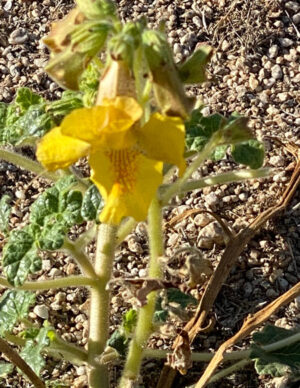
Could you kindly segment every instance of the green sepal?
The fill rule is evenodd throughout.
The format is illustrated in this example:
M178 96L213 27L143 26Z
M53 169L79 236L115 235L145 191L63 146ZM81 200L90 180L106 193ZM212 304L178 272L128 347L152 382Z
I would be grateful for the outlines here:
M206 81L205 69L208 62L210 61L213 51L212 47L208 46L202 46L199 50L195 51L184 63L178 66L179 76L182 82L189 84L198 84Z
M291 376L300 376L300 341L296 342L292 344L274 351L268 352L260 347L263 346L268 345L281 340L288 339L289 337L299 333L299 331L289 330L274 326L268 325L261 331L253 334L253 343L250 348L251 351L250 358L255 360L255 368L258 374L263 375L267 374L273 377L279 377L288 375Z
M30 306L34 304L35 300L35 295L27 291L19 290L6 290L0 299L0 336L3 337L6 332L11 332L17 323L23 318L27 318Z

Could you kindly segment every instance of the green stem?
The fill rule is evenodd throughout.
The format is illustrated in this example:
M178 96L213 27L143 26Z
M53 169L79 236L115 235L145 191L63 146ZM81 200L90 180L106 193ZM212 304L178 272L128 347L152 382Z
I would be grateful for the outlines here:
M90 316L89 338L88 345L88 359L90 364L103 353L108 338L109 330L110 292L106 289L107 285L110 280L113 266L114 256L116 241L116 235L117 227L106 224L100 224L99 229L97 243L95 262L95 272L98 278L97 286L91 288ZM99 365L95 367L91 366L89 374L89 388L109 388L108 372L106 365Z
M259 169L255 170L247 169L233 172L229 172L197 180L187 182L181 186L180 191L176 194L183 194L190 191L202 188L219 184L225 184L225 183L242 181L248 179L261 178L270 176L272 170L268 168ZM169 189L172 186L169 184L165 184L160 187L161 197L164 196L165 191Z
M155 309L156 298L157 292L152 292L147 297L148 301L147 305L141 308L139 312L137 324L133 338L130 344L125 366L119 386L121 388L127 387L127 384L137 379L140 369L143 356L143 352L146 345L147 341L153 330L153 326L152 322ZM159 259L164 253L164 249L162 227L162 214L161 207L157 199L154 199L149 209L148 222L150 252L149 275L150 278L162 278L162 272Z
M209 383L210 383L214 382L231 374L241 369L247 365L253 362L253 360L248 359L244 359L240 361L223 370L222 370L214 375L209 381ZM194 387L197 388L197 385Z
M12 289L29 290L33 291L38 290L46 290L59 288L74 287L87 286L91 286L95 285L95 280L87 277L79 276L66 276L68 277L58 278L58 279L30 281L26 282L21 286L17 287L12 286L5 278L0 277L0 287Z
M161 201L163 206L168 204L172 197L181 191L183 186L186 184L188 179L190 178L194 171L196 171L205 160L208 159L216 145L216 140L213 135L210 140L196 158L188 167L185 172L182 178L178 179L176 182L169 186L162 196Z
M36 162L18 153L6 149L0 148L0 159L2 159L6 161L24 169L32 172L38 175L40 175L52 181L57 181L60 177L61 176L57 173L46 171L43 166Z
M82 249L82 246L73 242L66 238L64 241L63 247L60 249L64 252L68 254L74 258L75 259L83 274L94 279L97 277L94 269L92 263L91 263L89 258L85 255Z
M128 234L132 232L133 228L136 226L137 222L131 217L129 218L121 224L117 232L117 246L121 244L127 236Z

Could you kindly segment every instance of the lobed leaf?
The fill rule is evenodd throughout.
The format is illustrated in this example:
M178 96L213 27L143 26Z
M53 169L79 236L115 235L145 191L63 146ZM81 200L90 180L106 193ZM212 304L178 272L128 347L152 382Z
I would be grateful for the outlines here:
M89 187L85 193L83 198L81 212L81 216L86 220L96 220L98 217L100 211L103 206L103 202L100 194L96 186L94 184Z
M10 332L14 327L19 320L23 318L27 318L28 314L29 308L35 301L35 295L29 292L20 290L8 290L0 297L0 335L3 336L6 332Z
M250 346L251 352L250 356L255 362L255 368L258 374L268 374L274 377L278 377L287 375L300 376L300 341L274 351L268 352L261 348L261 345L267 345L289 337L298 333L293 330L289 330L274 326L268 325L260 332L254 333L253 338L254 343Z
M41 260L38 254L38 249L35 238L30 227L26 227L21 230L15 230L10 234L9 239L3 250L3 265L9 282L15 286L19 286L23 284L29 274L37 272L41 269Z
M25 87L20 87L17 91L15 99L15 104L19 107L21 111L25 111L29 109L32 105L39 105L43 103L44 101L42 97L37 94L32 92L29 88Z
M255 139L248 140L249 141L238 144L233 145L231 152L233 159L238 163L246 165L253 169L260 168L263 164L265 151L264 153L264 147L262 143Z
M5 234L7 234L9 229L9 222L11 211L11 206L9 205L10 199L11 198L7 195L3 195L0 201L0 230Z

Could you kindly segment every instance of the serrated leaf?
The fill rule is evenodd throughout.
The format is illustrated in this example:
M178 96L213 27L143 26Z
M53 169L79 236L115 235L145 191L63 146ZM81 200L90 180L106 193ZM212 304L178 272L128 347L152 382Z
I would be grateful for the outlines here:
M127 335L131 334L134 330L135 327L137 323L137 312L135 309L131 309L125 313L122 318L122 326L126 334Z
M259 168L263 165L264 157L264 147L262 143L255 139L252 139L245 142L231 146L231 153L234 160L238 163L246 165L253 169Z
M29 227L26 227L21 230L15 230L10 234L9 239L3 250L3 265L9 282L15 286L19 286L23 284L29 274L37 272L41 269L41 259L38 255L38 251L35 239L31 232Z
M37 94L33 93L29 88L26 87L22 87L17 90L17 93L15 99L15 104L22 110L20 111L25 111L29 109L32 105L35 105L43 103L43 98Z
M87 190L84 195L82 203L81 214L84 219L88 221L89 220L96 220L103 205L101 196L96 186L93 183Z
M10 199L11 198L7 195L5 195L1 198L0 203L0 230L4 233L6 234L8 231L9 222L11 211L11 206L9 205Z
M179 69L179 75L182 82L189 84L196 84L204 82L206 79L205 72L206 66L210 59L212 55L213 51L212 47L206 46L202 46L199 50L195 51L183 64L179 66L178 71Z
M255 333L253 336L254 344L251 344L251 351L250 358L255 360L255 368L258 374L268 374L274 377L278 377L292 374L293 375L300 376L300 341L274 351L268 352L261 348L262 345L267 345L289 337L294 335L298 332L268 325L260 332Z
M0 366L0 378L6 377L9 374L13 371L14 367L14 365L12 364L6 363L2 363L1 361Z
M44 348L48 346L50 341L48 336L49 328L41 328L38 334L35 339L31 339L27 341L25 346L21 351L20 355L26 362L34 371L39 376L41 369L45 366L45 362L44 358L40 354Z
M35 301L35 294L25 291L17 290L19 291L11 290L7 290L0 299L0 335L3 336L5 332L10 332L14 327L19 320L23 318L27 318L28 314L29 308Z

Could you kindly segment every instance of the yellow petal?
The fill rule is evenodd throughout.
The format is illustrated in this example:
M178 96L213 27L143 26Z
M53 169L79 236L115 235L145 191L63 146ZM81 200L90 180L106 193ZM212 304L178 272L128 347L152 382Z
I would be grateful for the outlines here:
M123 149L125 150L115 151L98 152L91 155L89 161L92 171L91 178L98 188L106 203L104 208L100 216L100 221L107 223L118 225L123 217L131 216L138 221L142 221L146 218L148 209L158 187L162 182L162 163L151 160L145 157L134 149Z
M113 100L104 100L103 105L90 108L83 108L75 110L68 115L61 123L62 133L66 135L74 137L87 142L92 145L93 150L97 150L100 147L108 147L116 150L130 147L136 142L136 138L131 128L136 121L142 116L142 110L137 102L133 98L127 97L118 97Z
M65 168L72 164L80 158L87 155L90 149L90 145L88 143L63 135L59 126L54 128L44 136L38 144L36 154L38 161L49 170L53 171L53 170Z
M184 123L181 118L162 115L158 113L154 113L143 127L135 129L138 139L138 144L141 149L149 158L164 161L164 162L177 165L181 174L184 172L186 164L183 155L184 155L185 141L185 128Z

